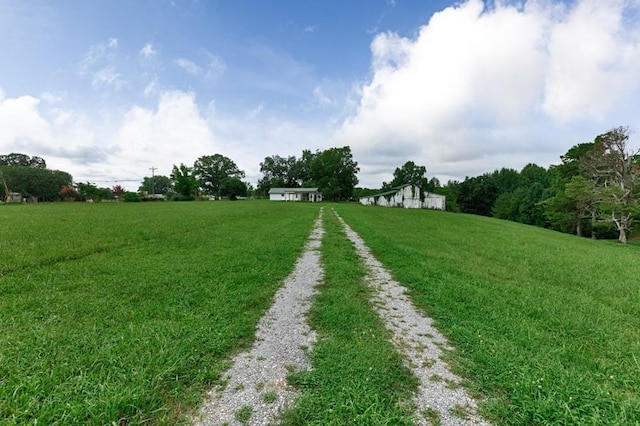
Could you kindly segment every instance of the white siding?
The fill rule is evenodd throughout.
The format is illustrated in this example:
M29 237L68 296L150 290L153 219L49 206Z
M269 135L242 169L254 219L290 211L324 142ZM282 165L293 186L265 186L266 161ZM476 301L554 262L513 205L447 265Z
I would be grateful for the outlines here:
M269 199L272 201L306 201L317 202L322 201L322 194L315 188L272 188L269 193Z
M396 207L411 208L415 209L419 208L445 210L446 206L446 196L430 193L425 191L421 198L419 186L406 185L397 189L396 192L391 192L364 197L360 198L360 203L364 205L376 205L386 207Z

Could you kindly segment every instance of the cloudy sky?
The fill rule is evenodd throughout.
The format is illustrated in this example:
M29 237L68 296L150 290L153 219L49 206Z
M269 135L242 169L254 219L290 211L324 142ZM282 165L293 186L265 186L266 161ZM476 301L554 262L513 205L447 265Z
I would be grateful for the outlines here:
M360 168L360 186L376 188L390 179L394 169L410 160L427 167L428 173L444 182L507 167L519 169L530 161L546 167L575 144L588 141L615 126L629 125L633 131L631 145L640 146L640 0L427 1L423 0L120 0L98 1L68 0L0 0L0 155L15 152L44 157L49 167L70 172L76 181L108 186L119 184L134 191L153 166L156 174L169 175L173 164L192 164L199 156L220 153L234 160L254 185L261 176L258 165L267 155L300 155L303 149L316 150L349 145Z

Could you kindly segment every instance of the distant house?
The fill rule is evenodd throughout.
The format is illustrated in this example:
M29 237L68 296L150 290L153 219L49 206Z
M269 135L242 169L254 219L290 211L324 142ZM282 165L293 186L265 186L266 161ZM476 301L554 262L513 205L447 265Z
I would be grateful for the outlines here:
M5 202L9 203L13 203L16 202L20 203L24 201L21 193L17 192L9 192L6 196Z
M360 198L360 203L364 205L375 205L387 207L419 208L428 209L445 210L446 206L446 196L423 191L417 186L408 184L399 187L393 188L389 191Z
M318 190L318 188L271 188L269 191L269 199L272 201L304 201L317 202L322 201L322 194Z

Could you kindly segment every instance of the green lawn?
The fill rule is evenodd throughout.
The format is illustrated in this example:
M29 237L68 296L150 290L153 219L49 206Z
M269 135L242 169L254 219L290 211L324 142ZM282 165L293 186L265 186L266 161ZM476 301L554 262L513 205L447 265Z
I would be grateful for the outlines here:
M459 348L449 356L457 372L469 378L469 386L476 394L487 396L481 411L490 419L499 424L640 424L640 247L585 239L509 222L467 215L438 212L340 205L335 208L372 249L374 255L390 269L398 280L410 288L415 303L436 320L436 326Z
M0 243L0 415L1 424L59 424L154 423L171 424L185 420L182 415L197 407L206 389L218 378L226 357L251 343L257 321L268 307L277 287L292 269L318 213L318 207L308 204L295 205L264 202L196 202L192 203L136 203L0 205L0 217L4 231Z
M216 382L229 356L251 344L256 324L302 250L319 210L319 205L246 201L229 202L0 205L0 219L4 225L0 244L0 424L175 424L198 407L206 389ZM409 287L415 303L436 320L436 324L458 349L447 356L455 371L467 378L469 390L486 399L481 405L482 413L496 424L640 424L640 286L639 272L640 246L588 240L509 222L467 215L338 204L333 207L357 231L397 279ZM325 216L328 232L322 251L328 274L309 318L322 339L311 353L316 371L291 377L302 389L298 407L287 416L288 424L321 423L347 424L356 415L364 423L407 423L410 414L402 404L415 385L386 340L387 335L370 309L368 290L360 285L363 270L327 208ZM329 407L334 417L322 417Z

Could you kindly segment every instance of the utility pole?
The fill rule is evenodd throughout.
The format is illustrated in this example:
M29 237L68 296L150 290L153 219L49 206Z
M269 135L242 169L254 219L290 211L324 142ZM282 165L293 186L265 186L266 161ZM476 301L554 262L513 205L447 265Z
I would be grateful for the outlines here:
M152 195L155 195L155 182L154 173L157 168L154 166L153 165L150 169L152 172Z

